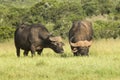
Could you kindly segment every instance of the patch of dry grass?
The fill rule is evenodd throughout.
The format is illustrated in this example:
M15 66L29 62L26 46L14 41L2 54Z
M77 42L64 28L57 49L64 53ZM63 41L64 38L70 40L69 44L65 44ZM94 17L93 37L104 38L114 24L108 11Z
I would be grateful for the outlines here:
M88 57L74 57L70 49L68 42L64 42L66 43L65 47L64 45L65 53L61 55L55 53L50 49L44 49L44 50L41 56L37 56L37 55L32 58L30 57L23 57L22 52L20 58L17 58L15 54L15 50L13 41L2 43L0 43L0 79L3 80L45 80L119 80L120 78L120 69L119 71L120 63L119 65L120 59L120 53L119 55L120 49L119 51L120 44L120 40L118 39L115 40L111 39L107 40L103 39L101 40L97 40L93 42L93 44L90 49L90 56Z
M111 39L105 40L107 39L100 39L102 40L98 40L94 41L90 49L91 56L92 55L112 55L110 54L115 55L120 55L119 53L120 51L119 47L120 49L120 40L118 39Z

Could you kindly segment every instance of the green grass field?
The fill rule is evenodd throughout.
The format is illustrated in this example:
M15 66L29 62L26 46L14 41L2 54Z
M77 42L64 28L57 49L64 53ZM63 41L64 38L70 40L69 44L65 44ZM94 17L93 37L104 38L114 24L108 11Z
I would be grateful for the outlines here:
M51 49L44 49L44 50L41 56L40 56L36 54L32 59L30 53L28 57L24 57L22 53L20 58L17 58L15 51L15 49L14 44L12 40L8 42L0 43L0 80L120 80L120 40L118 39L115 40L111 39L107 40L101 39L103 40L95 40L93 43L93 44L90 49L90 56L88 57L74 57L72 53L68 44L67 42L65 46L64 45L65 53L61 55L59 54L54 53Z

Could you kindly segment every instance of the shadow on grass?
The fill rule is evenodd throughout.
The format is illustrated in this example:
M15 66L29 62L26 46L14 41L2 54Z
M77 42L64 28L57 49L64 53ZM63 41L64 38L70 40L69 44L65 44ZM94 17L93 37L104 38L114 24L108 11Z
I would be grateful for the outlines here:
M69 54L64 53L63 55L62 53L60 57L65 58L76 57L90 57L88 56L84 56L78 55L80 56L75 56L71 53L72 54L68 53Z

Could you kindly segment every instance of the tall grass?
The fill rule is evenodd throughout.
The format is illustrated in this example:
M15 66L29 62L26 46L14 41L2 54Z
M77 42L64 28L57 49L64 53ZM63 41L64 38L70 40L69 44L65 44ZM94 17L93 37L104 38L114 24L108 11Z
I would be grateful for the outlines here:
M102 55L100 56L108 55L106 56L113 55L117 55L115 56L119 55L120 51L119 47L120 49L120 40L118 39L103 39L101 40L94 41L92 46L91 47L91 54L94 55Z
M30 53L28 57L24 57L22 53L20 58L17 58L15 53L15 49L13 41L2 43L0 43L0 80L42 80L119 80L120 78L120 51L119 49L120 45L120 41L119 39L115 40L111 39L107 40L102 39L104 40L97 40L93 42L93 44L90 49L90 56L88 57L74 57L67 42L65 46L64 45L65 53L61 55L55 53L50 49L44 49L44 50L41 56L39 56L37 55L32 58L31 59L30 55Z

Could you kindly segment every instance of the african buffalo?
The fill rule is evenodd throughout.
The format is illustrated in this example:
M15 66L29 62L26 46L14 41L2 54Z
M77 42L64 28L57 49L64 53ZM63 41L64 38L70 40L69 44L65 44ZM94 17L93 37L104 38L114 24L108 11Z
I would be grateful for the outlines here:
M81 55L81 56L88 55L89 49L90 45L91 47L92 41L93 31L92 27L92 23L88 21L84 20L85 21L77 21L73 22L72 26L69 32L69 41L72 51L75 57L76 56Z
M39 24L35 24L31 25L21 24L16 30L14 34L14 41L16 49L17 56L19 57L20 55L20 49L23 49L24 51L24 56L27 56L29 51L31 51L32 55L32 57L35 53L36 50L38 53L38 54L42 54L41 53L44 48L50 48L57 53L62 53L64 52L63 48L64 42L63 44L62 40L60 36L53 37L44 26L45 25Z

